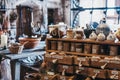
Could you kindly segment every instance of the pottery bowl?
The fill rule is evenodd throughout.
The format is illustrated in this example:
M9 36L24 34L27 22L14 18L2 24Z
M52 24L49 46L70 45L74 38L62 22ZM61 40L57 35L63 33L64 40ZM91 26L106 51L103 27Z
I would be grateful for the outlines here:
M37 47L39 45L41 39L38 39L38 38L19 38L19 41L21 44L24 44L24 47L25 49L31 49ZM26 43L25 42L26 42ZM25 43L25 44L24 43Z

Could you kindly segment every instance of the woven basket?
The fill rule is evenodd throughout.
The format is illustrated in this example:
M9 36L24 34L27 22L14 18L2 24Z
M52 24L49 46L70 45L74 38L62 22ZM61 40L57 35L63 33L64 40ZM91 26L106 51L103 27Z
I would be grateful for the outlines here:
M10 46L9 49L10 53L17 54L18 54L22 53L24 45L18 44L14 44Z

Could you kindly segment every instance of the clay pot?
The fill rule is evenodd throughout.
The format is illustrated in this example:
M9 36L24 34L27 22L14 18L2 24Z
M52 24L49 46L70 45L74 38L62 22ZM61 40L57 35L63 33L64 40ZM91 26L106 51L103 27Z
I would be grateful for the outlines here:
M34 48L38 46L41 39L37 38L19 38L19 42L22 44L25 44L23 43L27 42L24 46L25 49L30 49Z
M83 31L76 31L76 36L75 34L76 38L77 39L83 39L84 38L84 34Z

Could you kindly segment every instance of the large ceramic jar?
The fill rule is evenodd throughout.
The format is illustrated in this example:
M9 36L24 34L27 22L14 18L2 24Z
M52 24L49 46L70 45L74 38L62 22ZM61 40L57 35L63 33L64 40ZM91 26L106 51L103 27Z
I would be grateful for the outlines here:
M103 24L99 24L97 28L96 27L96 31L97 35L102 31L106 37L109 35L110 29L109 25L108 25L104 23Z

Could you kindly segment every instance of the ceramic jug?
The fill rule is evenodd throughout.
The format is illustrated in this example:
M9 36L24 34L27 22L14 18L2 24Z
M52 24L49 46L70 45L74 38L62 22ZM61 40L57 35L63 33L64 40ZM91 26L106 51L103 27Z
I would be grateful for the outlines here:
M113 41L114 42L116 38L116 37L112 32L112 30L107 37L108 42L109 41Z
M97 38L97 36L95 32L96 31L92 31L92 32L89 37L89 39L94 40L98 39Z
M102 30L98 35L97 38L98 41L104 41L106 37L105 36Z

